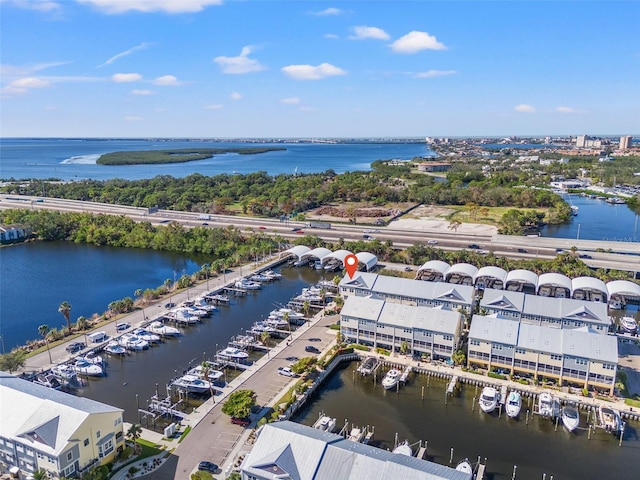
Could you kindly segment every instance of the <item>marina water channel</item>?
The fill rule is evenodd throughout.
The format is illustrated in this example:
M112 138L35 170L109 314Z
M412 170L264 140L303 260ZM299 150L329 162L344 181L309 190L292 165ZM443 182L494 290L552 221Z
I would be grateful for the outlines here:
M357 364L349 363L336 370L293 420L309 425L313 424L321 412L336 418L340 427L346 420L355 425L375 427L373 445L393 449L395 440L407 440L413 444L421 440L427 442L427 458L441 464L455 464L463 458L486 460L488 479L510 479L515 471L517 479L564 479L635 478L640 467L640 442L637 423L628 422L621 447L613 436L599 430L588 439L586 428L570 435L559 425L556 431L552 422L539 418L530 418L527 425L524 415L517 421L480 412L474 400L479 393L474 386L466 385L445 403L446 381L415 374L398 392L385 390L370 377L360 377L354 373ZM284 304L303 289L323 278L323 273L307 268L282 268L283 279L243 298L234 298L231 307L221 307L212 317L184 330L184 335L147 350L129 355L122 359L108 359L107 376L90 380L76 393L125 409L125 421L137 422L137 405L143 407L157 389L164 396L167 381L187 368L213 356L215 349L224 347L232 336L240 334L271 311L277 304ZM60 262L64 265L75 265L84 257L91 254L96 272L109 264L114 283L119 277L118 262L134 262L134 256L114 262L102 247L36 244L3 250L3 271L12 255L26 255L34 247L55 249L51 262ZM65 271L65 281L75 285L75 295L91 298L96 311L114 298L102 298L99 285L86 281L87 271L72 269L63 270L60 266L58 272ZM22 275L30 284L55 289L55 277L43 280L31 261L22 264ZM19 327L6 321L11 317L3 315L3 331ZM160 278L151 280L150 286L160 284L167 275L165 266ZM586 427L586 413L582 411L582 426ZM184 263L187 270L198 262ZM74 305L74 298L60 298L55 301L69 300ZM11 293L3 287L3 298ZM74 317L86 313L75 311ZM119 256L123 250L113 249ZM138 286L135 278L128 278Z

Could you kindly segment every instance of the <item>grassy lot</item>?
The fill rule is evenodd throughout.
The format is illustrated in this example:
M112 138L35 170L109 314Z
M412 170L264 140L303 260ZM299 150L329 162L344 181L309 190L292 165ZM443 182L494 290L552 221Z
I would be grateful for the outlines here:
M454 211L445 218L451 221L457 221L461 223L469 223L486 224L498 226L501 218L506 212L517 207L486 207L487 211L485 215L482 213L483 207L477 212L475 218L471 218L471 214L469 208L465 206L449 206L445 207ZM516 208L519 210L524 212L529 211L535 211L542 212L546 214L548 209L538 208Z

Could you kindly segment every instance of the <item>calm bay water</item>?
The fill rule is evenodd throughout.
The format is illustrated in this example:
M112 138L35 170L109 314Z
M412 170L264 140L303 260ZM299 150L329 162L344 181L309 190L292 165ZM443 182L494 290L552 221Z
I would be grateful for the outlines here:
M293 419L298 422L311 426L321 413L337 418L339 429L346 420L357 426L375 426L374 446L393 450L396 433L399 441L409 440L412 445L420 440L427 441L427 459L448 466L453 447L453 467L462 459L469 458L474 464L478 458L487 459L487 479L492 480L510 480L516 464L516 479L539 479L552 477L556 480L623 479L636 478L640 462L640 440L638 436L639 424L628 424L621 448L613 436L600 430L589 440L586 428L569 435L560 424L556 432L551 421L535 417L526 425L523 405L523 417L517 420L482 413L476 405L472 413L472 403L479 393L473 386L463 386L459 395L449 398L446 406L444 401L446 385L445 381L414 375L408 384L397 392L386 391L370 377L363 378L352 373L357 364L351 363L332 374L323 387ZM586 427L586 413L581 411L582 427ZM420 398L424 386L424 401Z
M178 178L197 173L209 176L225 173L249 173L265 170L269 175L322 172L331 169L338 173L348 171L369 170L373 161L383 159L408 159L434 154L424 143L392 143L338 144L298 143L253 143L192 140L134 140L118 139L112 140L90 139L24 139L2 138L0 142L0 179L14 178L18 179L33 178L37 179L56 178L67 180L89 179L102 180L120 178L131 180L150 178L160 175L168 175ZM253 155L226 154L203 160L176 164L115 166L97 165L96 161L101 154L119 151L197 148L249 148L262 146L282 147L287 150Z

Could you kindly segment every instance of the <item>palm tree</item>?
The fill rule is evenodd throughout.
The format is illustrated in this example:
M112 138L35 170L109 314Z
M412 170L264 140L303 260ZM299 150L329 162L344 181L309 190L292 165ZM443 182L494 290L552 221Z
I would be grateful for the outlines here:
M49 355L50 363L53 363L50 351L48 337L50 330L49 326L45 324L38 326L38 331L39 333L44 339L46 343L47 349Z
M76 325L78 329L83 331L87 329L89 326L89 321L86 317L82 316L79 316L76 321Z
M267 331L262 331L260 335L260 340L267 346L269 345L269 341L271 336L269 332Z
M210 379L209 378L209 374L211 370L211 365L209 361L203 360L202 364L201 362L202 374L203 380L209 382L209 388L212 400L215 403L213 386Z
M133 423L127 431L126 435L133 443L133 449L135 454L139 450L139 446L137 443L137 439L140 438L142 432L142 428L140 424Z
M302 310L305 316L307 317L309 316L310 308L310 302L307 300L303 301Z
M63 301L59 306L58 308L58 312L60 312L64 317L67 323L67 329L69 334L71 333L70 312L72 307L71 306L67 301Z
M32 476L34 480L46 480L49 478L46 470L45 470L41 468L33 472Z
M291 328L289 312L287 311L285 311L283 315L283 320L287 322L289 333L290 337L292 335Z

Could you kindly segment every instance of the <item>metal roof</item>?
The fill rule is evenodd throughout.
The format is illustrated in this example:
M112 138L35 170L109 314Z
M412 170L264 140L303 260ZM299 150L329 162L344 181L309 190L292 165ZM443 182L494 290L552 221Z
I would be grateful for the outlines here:
M601 292L605 296L605 300L608 296L608 292L606 284L601 280L594 277L583 276L572 279L572 293L577 290L583 289Z
M521 348L551 354L562 355L562 335L565 330L556 328L538 325L521 323L517 346ZM596 334L591 334L595 336Z
M539 276L537 285L538 289L543 285L550 286L557 286L562 287L566 289L570 292L572 287L572 282L570 278L564 275L559 273L552 273L544 273Z
M325 260L331 259L335 259L340 261L343 262L347 255L351 255L353 253L347 250L341 249L330 254L325 257Z
M360 252L356 254L359 262L365 264L368 272L370 270L377 265L378 261L377 256L369 252Z
M505 290L493 289L485 289L481 300L479 304L480 308L492 308L512 311L520 313L522 311L525 299L525 294L521 292L517 292Z
M474 277L474 283L477 278L485 277L490 277L504 282L507 276L506 270L496 266L486 266L479 269L476 273Z
M267 423L262 428L252 449L246 456L241 466L242 473L268 479L287 478L294 480L359 480L363 479L372 480L471 480L471 475L428 461L393 453L385 450L344 439L343 437L289 421Z
M473 279L478 271L477 267L473 265L466 263L460 263L452 265L447 271L446 274L446 278L448 278L453 274L465 275Z
M423 271L435 271L441 273L443 276L450 267L449 263L439 260L430 260L423 264L418 270L418 272Z
M431 282L425 282L417 280L378 275L372 289L372 293L386 295L394 295L399 297L429 300L433 298L430 292Z
M307 253L311 250L309 247L302 245L298 245L288 249L280 254L281 257L285 255L286 254L294 255L295 256L299 259L301 259L302 255L306 254Z
M474 315L472 319L469 335L469 339L473 339L508 345L515 345L518 340L518 334L520 323L518 320L500 317L492 316Z
M635 296L640 296L640 286L636 283L626 280L612 280L614 281L607 282L606 286L609 296L616 294L619 295Z
M618 345L616 336L594 334L585 327L577 329L564 329L562 332L562 352L564 355L580 357L614 364L618 364Z
M522 269L516 269L508 272L505 283L510 282L527 283L537 287L538 275L531 271Z
M522 312L525 315L532 315L546 318L561 319L574 319L592 323L598 323L608 326L610 322L607 312L607 306L605 303L580 300L568 298L544 297L533 295L526 295Z
M350 278L345 274L339 284L340 287L351 287L369 290L371 290L377 279L378 275L373 273L365 272L356 272L353 277L354 278Z
M323 247L318 247L311 250L310 250L301 256L301 260L303 258L309 258L313 257L318 259L321 261L326 256L331 254L331 250L328 249Z
M377 321L385 304L384 300L360 296L350 295L345 300L343 307L340 312L341 316Z

